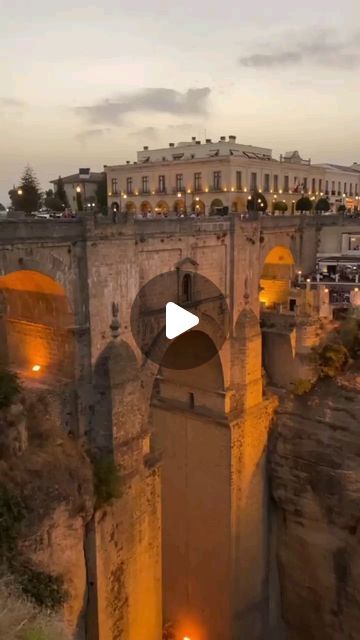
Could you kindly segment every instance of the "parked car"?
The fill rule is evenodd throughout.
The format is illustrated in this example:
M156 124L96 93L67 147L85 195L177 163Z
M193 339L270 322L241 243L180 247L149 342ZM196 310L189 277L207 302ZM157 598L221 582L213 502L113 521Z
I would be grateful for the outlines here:
M51 215L49 212L42 211L34 212L35 218L42 219L50 219Z

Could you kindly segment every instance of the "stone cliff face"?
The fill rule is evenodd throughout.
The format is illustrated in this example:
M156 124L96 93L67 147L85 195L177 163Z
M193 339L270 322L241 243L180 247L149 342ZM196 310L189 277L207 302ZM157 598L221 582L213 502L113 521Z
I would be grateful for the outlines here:
M301 397L285 396L280 405L274 429L270 462L273 497L276 503L277 521L277 549L282 608L282 614L288 630L287 640L357 640L360 636L360 374L353 371L338 379L320 382L312 392Z
M45 607L60 606L70 632L76 632L76 637L83 639L85 631L85 607L87 599L87 571L84 545L86 526L93 514L93 477L91 464L79 445L62 431L54 416L53 399L45 394L37 396L25 394L9 407L0 411L0 552L1 562L14 577L15 582L23 587L26 594Z

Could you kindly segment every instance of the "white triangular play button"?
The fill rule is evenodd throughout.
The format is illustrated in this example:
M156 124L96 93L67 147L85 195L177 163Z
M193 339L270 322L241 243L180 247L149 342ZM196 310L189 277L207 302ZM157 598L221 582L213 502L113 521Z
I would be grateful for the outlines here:
M174 303L170 302L166 304L166 337L169 339L173 339L199 324L199 318L195 315L191 313Z

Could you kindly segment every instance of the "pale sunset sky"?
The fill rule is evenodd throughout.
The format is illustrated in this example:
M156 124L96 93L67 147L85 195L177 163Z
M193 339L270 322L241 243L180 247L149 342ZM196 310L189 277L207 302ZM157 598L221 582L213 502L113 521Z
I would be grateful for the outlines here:
M76 172L80 166L100 171L104 165L135 159L135 152L145 144L155 147L188 139L194 134L200 138L234 134L239 142L272 148L276 157L282 152L295 149L313 161L347 163L360 160L359 78L360 74L360 0L304 0L300 3L282 0L251 0L197 0L117 0L63 0L59 3L51 0L0 0L0 202L8 204L8 189L17 184L26 163L34 168L43 189L48 188L50 179Z

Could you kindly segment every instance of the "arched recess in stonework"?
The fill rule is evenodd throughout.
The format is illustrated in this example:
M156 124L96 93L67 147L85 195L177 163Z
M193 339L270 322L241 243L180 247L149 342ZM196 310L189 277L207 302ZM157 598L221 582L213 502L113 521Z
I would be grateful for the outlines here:
M232 212L237 213L245 212L246 210L245 197L243 196L238 196L233 199L231 206Z
M155 211L157 215L168 216L169 212L169 207L168 203L163 200L162 200L158 202L155 208Z
M136 213L136 206L134 202L132 201L130 201L126 203L126 211L127 213L135 215Z
M284 304L288 303L291 284L295 274L295 263L294 256L288 247L278 245L272 248L268 253L265 259L261 275L260 284L260 292L259 297L260 301L266 307L270 308L277 304Z
M175 211L177 215L185 214L185 200L182 198L180 198L176 200L174 204L174 211Z
M164 355L153 389L151 415L154 451L162 451L161 475L162 521L163 611L164 622L173 626L176 637L223 638L228 637L231 574L230 576L230 537L229 533L231 502L230 432L225 422L225 392L224 375L220 357L216 352L215 344L209 335L200 330L192 330L174 340ZM215 354L206 364L189 369L185 369L188 352Z
M140 210L144 218L145 217L148 216L147 215L152 213L152 206L150 202L148 201L143 201L140 206Z
M54 378L65 382L74 379L75 341L73 332L74 318L64 288L54 279L37 271L23 269L0 277L0 360L3 365L16 371L24 378L44 381L49 381Z
M212 215L216 215L218 212L218 210L223 208L223 201L218 198L217 198L213 200L210 205L210 209L209 214Z
M138 411L138 407L134 406L134 398L138 400L135 390L139 383L138 363L135 354L127 342L121 340L109 343L99 356L94 366L93 381L93 404L92 411L93 415L91 429L90 439L94 448L103 454L113 454L116 447L117 433L119 436L120 425L124 422L131 432L131 425L135 415Z
M191 208L192 213L194 213L199 216L205 214L205 205L203 201L195 199L192 203Z

